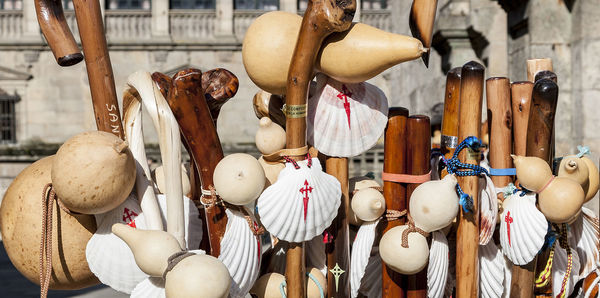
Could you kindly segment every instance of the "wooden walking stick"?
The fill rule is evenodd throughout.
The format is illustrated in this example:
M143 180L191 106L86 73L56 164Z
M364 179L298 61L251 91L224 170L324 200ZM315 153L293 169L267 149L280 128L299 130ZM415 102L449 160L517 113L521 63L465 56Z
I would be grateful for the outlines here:
M210 247L210 254L216 258L220 252L220 242L225 232L227 220L224 207L218 204L218 198L214 191L213 174L215 167L223 157L223 153L219 139L211 117L209 108L204 97L204 93L201 87L202 74L200 70L194 69L186 69L175 74L168 92L168 102L178 122L190 150L190 154L199 174L202 185L202 202L204 206L209 235Z
M66 21L63 10L62 1L58 0L35 0L35 5L37 18L43 34L47 41L54 55L57 62L60 66L69 66L74 65L82 61L83 57Z
M406 128L409 111L406 108L394 107L389 109L388 118L388 124L385 130L384 157L383 172L394 174L406 174L406 160L407 132ZM387 298L405 297L404 288L404 278L401 274L394 271L382 261L382 297ZM406 186L405 184L388 181L383 181L384 196L388 210L395 210L402 211L407 209L406 194ZM382 221L383 234L394 227L404 224L404 218L392 221Z
M437 0L413 0L409 20L409 25L412 35L416 38L420 40L425 48L431 48L435 18L437 9ZM423 53L421 57L428 68L429 56L429 50L428 52Z
M349 274L350 270L349 239L349 229L347 215L347 208L349 208L348 158L336 157L326 157L326 172L331 175L337 178L341 185L342 191L341 203L336 217L327 231L329 238L326 243L327 269L327 297L348 297L350 292ZM348 274L343 274L336 277L336 266L344 271Z
M478 271L479 225L479 188L477 176L467 176L465 177L458 177L458 181L464 192L473 198L473 206L471 212L466 212L460 208L456 242L457 246L456 267L456 291L457 297L478 297ZM459 118L459 140L461 141L470 136L480 137L480 130L484 73L484 67L479 63L472 61L463 66L461 72L461 80ZM479 165L480 154L470 154L465 149L459 156L460 160L466 163Z
M490 167L498 169L512 168L512 159L510 155L512 151L512 121L510 80L505 77L493 77L486 80L486 88L487 110L489 129L489 137L490 143L488 157L490 163ZM491 179L495 187L501 188L506 186L514 180L511 176L492 176ZM501 201L504 199L503 195L499 193L498 197Z
M513 151L515 155L522 156L526 156L527 140L527 128L531 104L531 96L533 88L533 83L528 81L521 81L519 82L515 82L511 84L511 98L512 104L513 126L513 145L514 143Z
M528 59L527 62L527 80L531 82L535 83L535 77L538 72L543 71L553 71L552 59L548 58L541 58L539 59Z
M205 99L209 107L214 124L216 126L221 107L231 98L236 94L239 86L239 82L237 77L234 74L227 70L222 68L216 68L203 73L202 76L202 88L205 93Z
M447 74L447 77L444 102L444 108L441 131L442 134L441 139L441 152L445 158L451 158L458 144L458 121L460 96L461 74L461 67L451 69ZM448 174L445 168L441 174L441 178Z
M355 0L336 1L314 0L309 0L306 11L302 20L300 31L297 40L287 78L286 101L286 148L291 149L300 148L306 146L306 107L308 88L313 76L314 65L318 51L324 39L333 32L341 32L349 29L356 7ZM285 273L287 284L287 297L294 298L305 297L305 275L303 247L301 243L291 243L287 252L287 264Z
M431 129L429 117L421 115L408 116L406 131L407 137L406 154L407 160L406 165L407 173L411 175L430 175L431 138L430 137ZM427 267L420 272L414 275L407 276L407 290L406 297L411 298L416 298L427 297ZM408 203L410 202L410 197L412 193L421 183L412 183L407 185L406 196Z

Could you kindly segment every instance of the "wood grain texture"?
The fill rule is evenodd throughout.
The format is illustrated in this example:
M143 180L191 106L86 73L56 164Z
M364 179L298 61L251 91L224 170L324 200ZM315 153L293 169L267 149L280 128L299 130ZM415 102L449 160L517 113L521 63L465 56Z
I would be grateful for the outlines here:
M313 76L314 66L318 51L324 39L331 33L344 31L349 29L356 7L356 0L339 1L309 0L307 6L293 54L287 78L286 101L287 106L299 106L306 105L308 88ZM303 248L302 244L291 243L286 258L287 264L285 274L287 285L287 297L294 298L303 298L305 294L305 273ZM291 149L302 147L306 145L306 115L298 117L286 117L286 148Z
M203 73L202 76L202 89L205 90L205 99L209 107L215 126L222 106L237 93L239 85L239 80L234 74L226 69L220 68L216 68Z
M383 171L387 173L400 174L407 174L407 158L406 154L407 138L407 124L409 111L406 108L394 107L389 109L387 126L385 130L384 155L384 162ZM406 277L394 271L382 262L382 298L401 298L405 297L406 284ZM387 210L396 210L401 211L407 209L406 188L406 184L384 181L383 184L384 195ZM394 221L381 221L380 226L383 230L382 234L395 227L404 224L406 219L402 218Z
M77 64L83 60L83 56L79 49L70 29L67 24L64 14L62 1L58 0L35 0L34 2L36 11L37 19L43 34L51 49L57 62L61 66L69 66Z
M181 71L174 75L167 100L180 127L182 133L189 148L191 157L197 169L203 188L207 190L214 186L213 181L213 173L216 166L223 157L223 151L206 102L204 98L204 92L201 87L202 72L194 68ZM210 254L216 258L220 252L220 243L225 231L227 220L224 207L218 205L204 206L210 245Z
M429 117L422 115L414 115L407 118L407 145L406 150L407 164L407 173L413 175L423 175L430 172L431 141L430 134L431 129ZM427 266L422 271L414 275L407 276L407 286L406 297L411 298L423 298L427 297ZM406 197L408 197L407 204L409 204L412 193L420 184L408 184Z
M341 203L336 217L327 231L332 238L331 242L326 243L327 269L327 293L326 297L339 297L341 298L350 296L350 285L349 281L350 267L349 228L346 209L349 205L348 158L332 157L326 157L326 172L335 177L340 182L342 190ZM337 265L346 272L339 276L338 286L336 292L336 278L330 271Z
M513 168L511 155L512 151L512 131L513 121L511 105L511 92L509 79L505 77L494 77L486 80L486 91L488 123L489 123L489 141L490 143L488 157L491 168ZM501 188L506 186L513 181L513 176L492 176L491 178L495 187ZM503 199L503 195L499 193L498 198Z
M116 93L113 73L107 46L100 6L98 0L73 0L73 3L82 45L88 77L96 123L98 130L109 132L114 134L122 139L124 138L124 133Z
M511 95L513 122L513 151L515 155L521 156L525 156L527 145L527 128L531 104L531 96L533 89L533 83L528 81L522 81L518 82L511 83Z
M451 158L454 153L456 145L452 146L444 139L451 137L458 138L459 116L460 91L461 81L461 66L450 70L447 75L444 104L444 108L441 131L442 135L441 150L442 154L444 154L445 158ZM447 171L444 169L441 174L442 179L447 174Z
M479 216L479 193L478 176L457 177L464 192L473 198L473 210L467 213L460 208L456 242L457 246L456 267L456 291L457 297L478 297L478 280ZM459 111L459 140L461 141L470 136L480 137L480 128L482 116L482 104L484 73L484 67L479 63L472 61L464 65L461 72L460 106ZM468 158L467 150L463 150L459 156L461 161L471 164L479 164L479 155Z
M538 59L528 59L527 62L527 80L531 82L535 83L535 75L540 71L548 70L549 71L553 71L552 59L548 58L540 58Z
M413 2L409 18L409 25L412 35L416 38L420 40L425 48L431 48L435 18L437 9L437 0L413 0ZM428 66L429 58L429 51L422 54L421 58L422 58L426 66Z

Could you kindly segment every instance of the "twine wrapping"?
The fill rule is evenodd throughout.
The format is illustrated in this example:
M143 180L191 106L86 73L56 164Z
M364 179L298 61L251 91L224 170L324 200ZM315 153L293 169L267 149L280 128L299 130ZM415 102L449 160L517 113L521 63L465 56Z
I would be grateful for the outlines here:
M390 221L397 220L402 217L406 215L407 215L408 211L406 209L402 211L389 209L386 211L385 217L387 221Z
M421 229L416 227L412 218L409 213L408 215L407 213L408 224L408 228L403 231L402 235L402 239L401 246L405 248L408 248L408 237L410 233L418 233L424 237L428 237L429 233L426 232Z
M184 259L191 256L195 255L194 253L187 251L182 251L172 254L168 259L168 264L162 276L165 281L168 273L169 272L180 262Z
M548 285L549 282L551 278L551 274L552 270L553 260L555 252L555 246L556 242L554 242L551 249L546 265L543 270L539 275L535 282L535 287L538 288L542 288Z
M209 185L209 190L201 189L201 194L200 201L202 205L209 208L214 206L220 201L216 192L216 190L213 185Z
M304 156L308 153L309 153L307 145L303 147L290 149L282 149L270 154L262 156L264 161L268 163L284 163L285 161L283 157L285 156L292 157L299 157Z

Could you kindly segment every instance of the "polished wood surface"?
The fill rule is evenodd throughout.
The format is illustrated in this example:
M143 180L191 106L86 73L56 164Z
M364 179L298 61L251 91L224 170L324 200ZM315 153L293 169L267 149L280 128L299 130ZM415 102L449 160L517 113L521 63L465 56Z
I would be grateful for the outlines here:
M526 156L527 140L527 128L531 104L531 96L533 89L533 83L528 81L521 81L511 83L511 98L512 106L511 104L513 119L513 151L515 155L522 156Z
M388 119L388 123L384 134L385 138L384 147L384 160L383 171L387 173L400 174L407 174L407 157L406 153L407 141L407 124L409 111L406 108L394 107L389 109ZM382 298L400 298L405 297L406 283L406 277L394 271L382 262ZM406 184L384 181L383 184L384 195L387 210L396 210L401 211L407 209L406 188ZM392 221L382 221L380 225L383 230L382 234L395 227L404 224L405 220L403 217L398 220Z
M51 49L57 62L61 66L69 66L77 64L83 60L83 55L80 51L78 46L66 21L64 14L62 1L58 0L35 0L34 2L36 11L37 19L43 34Z
M407 159L406 164L407 173L413 175L423 175L430 172L431 140L431 129L429 117L422 115L413 115L408 118L407 123L407 136L406 155ZM414 275L407 276L407 282L406 297L411 298L423 298L427 297L427 266L422 271ZM408 184L406 192L407 204L409 204L412 193L420 184Z
M217 120L222 106L237 93L239 85L239 80L234 74L226 69L220 68L216 68L203 73L202 76L202 89L205 90L205 99L210 109L212 118L216 127Z
M478 297L478 274L479 270L478 266L479 230L479 192L478 177L474 176L457 177L463 191L473 198L473 210L465 213L460 207L456 243L457 247L456 266L456 291L457 297ZM482 115L482 107L484 75L484 67L479 63L472 61L464 65L461 72L461 83L459 117L459 140L461 141L470 136L480 137L480 130ZM463 150L459 156L460 160L466 163L478 165L480 160L479 155L469 155L467 150Z
M409 18L409 25L412 35L416 38L420 40L425 48L431 48L435 19L437 8L437 0L413 0L413 2ZM429 60L429 52L425 52L421 56L426 66L428 66Z
M511 155L512 151L512 131L513 121L511 105L511 91L509 78L503 77L494 77L486 80L486 91L488 123L489 123L489 150L488 157L491 167L500 169L513 167ZM513 176L492 176L491 178L495 187L500 188L504 187L513 181ZM503 195L499 193L498 198L503 199Z
M454 153L456 145L452 146L449 146L448 142L443 139L448 138L458 138L459 114L460 93L461 77L461 67L457 67L450 70L447 74L444 102L444 110L442 120L441 132L442 134L441 151L445 158L451 158ZM447 171L444 169L441 174L441 177L447 175Z
M271 94L265 91L261 90L254 95L253 100L253 108L256 116L259 120L263 117L268 117L275 123L285 128L286 124L286 117L283 112L282 109L285 103L285 99L284 96Z

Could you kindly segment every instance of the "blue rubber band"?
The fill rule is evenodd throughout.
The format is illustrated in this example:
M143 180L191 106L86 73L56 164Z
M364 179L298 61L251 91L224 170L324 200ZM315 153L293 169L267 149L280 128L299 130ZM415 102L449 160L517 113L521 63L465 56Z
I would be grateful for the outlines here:
M319 290L321 298L325 298L325 294L322 286L315 277L311 274L307 272L306 274L317 286ZM285 289L287 285L285 280L279 285L280 293L283 298L287 298Z
M491 168L489 170L489 175L492 176L512 176L516 175L516 168L505 168L501 169Z

